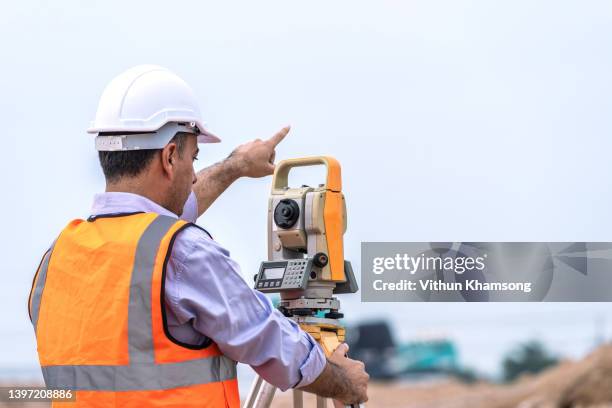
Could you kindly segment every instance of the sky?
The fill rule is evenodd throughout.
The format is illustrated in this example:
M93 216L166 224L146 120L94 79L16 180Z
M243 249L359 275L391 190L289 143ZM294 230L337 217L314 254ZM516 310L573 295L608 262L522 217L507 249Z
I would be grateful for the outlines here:
M332 155L341 162L348 215L346 254L358 272L361 241L612 241L612 191L609 186L612 123L612 4L608 1L464 1L450 0L297 2L279 1L237 2L183 1L25 1L4 3L0 17L0 120L6 156L0 161L4 199L0 203L2 213L0 309L0 379L13 369L37 367L33 332L27 317L26 300L33 274L43 252L70 219L87 216L93 194L105 189L91 135L85 133L106 82L127 68L145 63L167 66L193 86L209 128L224 139L222 144L203 146L197 166L204 167L223 159L240 143L269 136L288 123L293 130L277 150L278 159L323 154ZM456 340L463 362L489 374L497 370L501 356L518 342L539 336L562 356L579 357L589 351L598 332L611 339L612 311L609 304L361 304L358 294L341 298L349 321L385 317L393 323L398 339L404 341L432 330ZM239 179L199 220L238 260L248 280L266 256L266 213L270 179Z

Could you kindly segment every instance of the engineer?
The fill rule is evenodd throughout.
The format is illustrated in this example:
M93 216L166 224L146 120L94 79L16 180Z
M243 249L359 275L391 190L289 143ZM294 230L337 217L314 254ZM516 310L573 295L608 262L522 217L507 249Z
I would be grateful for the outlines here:
M268 140L256 140L239 146L224 160L195 174L193 163L198 154L198 143L215 143L221 140L205 129L193 92L183 80L163 67L149 65L134 67L114 78L104 90L91 129L106 182L106 191L95 196L89 219L70 221L45 254L35 276L29 300L30 315L35 332L40 363L47 388L75 389L76 400L68 406L119 407L240 407L235 362L248 364L267 381L281 389L297 388L349 404L367 401L367 376L363 363L345 357L348 347L342 344L328 360L312 338L274 308L265 296L249 287L241 277L239 267L226 250L194 222L232 182L241 177L261 177L273 174L275 149L289 131L288 126Z

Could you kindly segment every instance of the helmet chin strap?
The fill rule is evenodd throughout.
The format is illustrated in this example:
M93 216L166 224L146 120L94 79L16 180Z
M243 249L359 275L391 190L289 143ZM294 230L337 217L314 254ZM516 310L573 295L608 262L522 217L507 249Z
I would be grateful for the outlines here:
M171 139L178 133L189 133L197 135L201 132L193 122L189 123L184 123L170 122L153 132L117 134L111 134L99 133L95 140L95 146L97 151L120 151L143 150L160 149L164 148Z

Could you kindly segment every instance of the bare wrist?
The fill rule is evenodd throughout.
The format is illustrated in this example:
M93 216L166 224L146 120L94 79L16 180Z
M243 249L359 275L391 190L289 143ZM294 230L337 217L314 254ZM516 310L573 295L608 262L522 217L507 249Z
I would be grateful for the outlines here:
M338 380L338 393L333 397L342 401L346 401L352 394L352 385L346 374L346 372L343 367L333 362L328 359L328 363L332 368L334 375Z
M352 386L349 379L347 377L345 370L339 365L333 362L328 359L325 368L318 378L312 383L306 386L300 388L307 392L311 392L324 397L337 399L343 401L350 399L352 392Z

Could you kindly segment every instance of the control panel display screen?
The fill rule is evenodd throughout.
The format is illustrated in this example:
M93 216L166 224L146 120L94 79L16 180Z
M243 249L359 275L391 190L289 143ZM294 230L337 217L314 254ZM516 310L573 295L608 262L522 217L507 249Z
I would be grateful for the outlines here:
M265 261L261 263L258 273L254 276L255 280L255 289L265 293L277 293L281 291L289 291L302 290L306 288L312 265L312 259L303 258L278 261Z
M285 268L283 267L279 268L270 268L264 269L263 274L263 279L280 279L284 276Z

